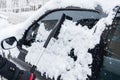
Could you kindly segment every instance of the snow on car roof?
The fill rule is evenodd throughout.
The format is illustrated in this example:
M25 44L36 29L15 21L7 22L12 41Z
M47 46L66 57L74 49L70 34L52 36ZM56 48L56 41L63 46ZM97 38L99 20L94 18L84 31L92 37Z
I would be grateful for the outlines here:
M42 15L48 11L51 10L65 8L71 6L87 9L101 10L103 12L108 14L108 16L99 20L97 24L90 30L87 28L84 30L83 29L83 33L88 33L86 36L82 35L81 31L77 31L80 30L74 28L77 27L74 22L67 21L64 23L68 23L67 27L68 26L74 27L73 28L72 30L71 27L69 32L66 31L66 29L64 33L61 32L61 37L68 37L64 39L72 38L71 37L70 32L77 32L81 35L76 36L72 36L78 41L73 42L77 44L71 44L73 47L73 45L78 47L77 43L75 42L81 43L80 42L77 42L83 39L81 38L80 37L80 36L84 37L85 40L88 41L88 45L84 40L80 45L80 46L82 45L81 49L78 49L78 52L84 53L83 54L87 53L87 51L90 48L94 48L96 44L98 44L100 40L100 37L105 28L106 24L110 25L111 23L112 25L112 21L114 17L113 13L114 15L113 8L118 5L119 5L118 2L120 3L120 1L116 0L116 1L111 0L108 2L109 1L99 0L100 1L94 0L93 1L87 0L52 0L44 6L35 13L35 17L34 15L25 22L30 24L29 25L35 20L36 20ZM78 80L76 79L84 80L87 78L86 74L92 75L91 74L91 72L88 66L86 68L82 67L85 69L79 68L77 62L75 68L68 72L65 70L67 66L68 67L73 66L70 64L75 64L70 61L67 61L67 58L64 56L60 57L62 56L58 55L59 53L61 54L66 52L67 54L67 48L71 46L70 45L66 48L63 48L62 43L61 44L62 40L59 40L55 41L54 39L52 44L52 39L50 45L50 47L48 47L44 53L40 62L38 66L37 66L41 73L44 74L44 72L46 73L46 77L48 76L51 78L55 77L55 80L57 80L57 78L60 74L63 80ZM34 47L32 46L27 50L29 50L29 54L27 56L26 60L30 61L32 63L36 63L33 61L36 61L38 57L38 56L35 55L40 55L40 53L42 53L43 49L41 46L37 52L37 47L41 45L42 47L42 44L33 43ZM83 59L83 56L76 55L82 60L79 62L84 63L84 61L87 61L88 59L89 63L88 64L90 64L91 59L90 55L87 54L87 58L85 59ZM34 50L35 48L36 50L36 54L33 54ZM85 66L87 65L87 62L85 62L86 63L81 66ZM80 69L84 71L83 72L85 71L85 73L80 72ZM63 24L62 26L65 26L62 28L65 28L67 26ZM40 33L42 30L44 31L43 29L39 29L41 30ZM64 41L68 41L67 40L63 40L63 43ZM43 35L46 33L44 32L43 32ZM111 3L111 2L113 2L112 6ZM86 51L86 52L81 52L82 51ZM39 28L43 28L45 27L41 27ZM43 36L39 39L43 38ZM88 34L92 33L91 34L91 35ZM44 36L44 37L48 37L46 36ZM78 40L77 40L78 38L80 39ZM90 3L85 3L88 2ZM82 28L80 29L81 30L82 30ZM30 58L32 57L33 59ZM86 30L88 29L88 31ZM85 48L86 50L84 50ZM56 55L57 53L57 57ZM68 60L70 60L69 58ZM64 32L64 29L63 30ZM89 37L86 37L87 36ZM60 47L57 47L58 46Z

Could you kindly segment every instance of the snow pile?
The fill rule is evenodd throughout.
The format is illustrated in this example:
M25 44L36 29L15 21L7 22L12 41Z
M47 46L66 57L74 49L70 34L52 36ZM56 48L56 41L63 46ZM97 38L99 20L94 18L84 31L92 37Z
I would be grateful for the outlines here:
M49 44L45 52L45 54L41 59L38 66L40 71L42 72L46 72L46 75L47 73L49 77L55 77L55 79L60 75L63 80L78 80L76 79L85 80L87 77L87 75L91 75L91 69L87 66L92 63L92 58L91 54L87 53L89 47L90 49L91 44L89 45L88 45L91 39L87 39L92 35L88 35L90 31L89 30L87 27L82 27L81 25L77 26L76 27L75 22L70 21L66 20L62 26L60 33L58 37L59 39L57 40L53 38ZM68 56L73 48L74 48L74 53L77 57L77 59L76 61L72 60L74 59L69 57L71 56ZM50 67L52 69L49 69ZM48 67L49 65L49 68Z
M81 25L77 26L75 24L77 23L67 20L66 20L62 26L60 33L58 37L60 38L57 40L53 38L52 39L49 44L47 48L43 51L43 45L46 40L45 37L47 39L49 31L47 34L45 28L44 30L40 28L44 28L44 26L40 27L38 36L37 40L44 41L40 43L35 43L28 49L29 53L26 58L26 61L30 61L32 63L36 63L38 60L38 55L42 54L42 50L43 52L43 56L42 56L38 65L38 70L43 73L46 73L46 75L52 78L54 77L56 80L59 75L61 75L62 80L77 80L75 79L85 80L87 78L87 74L90 75L91 75L91 69L87 65L92 63L92 55L87 52L90 47L93 44L88 45L91 39L89 39L89 37L90 35L92 39L92 31L90 30L86 27L82 27ZM75 61L69 56L71 49L73 49L74 47L74 53L77 57L77 61ZM90 34L89 32L91 32L91 36ZM41 38L39 37L42 36ZM34 59L31 59L32 58Z

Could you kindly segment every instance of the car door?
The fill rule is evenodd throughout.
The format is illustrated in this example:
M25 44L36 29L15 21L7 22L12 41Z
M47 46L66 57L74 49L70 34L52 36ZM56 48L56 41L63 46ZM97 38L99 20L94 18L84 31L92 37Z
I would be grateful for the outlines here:
M76 9L71 9L67 8L69 9L58 9L50 11L49 11L45 14L42 16L31 25L25 32L22 38L22 40L21 38L18 42L18 47L21 52L20 53L18 57L20 59L24 61L25 61L25 56L26 56L28 52L24 49L22 48L24 45L28 47L30 47L32 43L36 42L40 43L39 46L43 47L43 45L45 42L49 34L57 23L59 19L60 19L63 14L67 14L65 15L72 17L74 22L77 21L76 25L77 23L77 25L80 24L84 26L85 25L89 26L90 29L91 27L91 26L95 25L96 21L98 21L99 18L101 18L101 14L98 11L83 9L74 8Z
M111 24L112 29L109 31L108 32L107 38L108 42L107 40L108 43L105 50L106 50L107 53L104 57L103 67L102 68L100 74L100 78L99 76L98 80L120 80L120 18L118 15L113 22L112 26Z
M42 57L40 55L44 54L46 50L45 49L43 50L44 45L49 35L52 31L61 18L61 17L64 13L65 15L70 17L71 19L72 17L72 21L76 23L76 25L80 25L79 24L83 26L87 26L90 30L102 16L101 15L98 11L83 9L57 9L59 10L54 10L42 16L42 19L40 16L40 19L39 19L32 24L24 34L23 38L19 41L20 46L18 45L19 47L23 48L23 49L28 51L29 52L24 54L23 52L20 53L18 58L29 63L29 64L36 65L40 69L42 69L40 68L48 70L44 67L44 68L41 68L44 66L40 66L42 65L41 61L38 59ZM71 60L77 61L76 60L76 58L74 53L73 53L71 53L74 52L74 49L73 49L69 52L71 52L67 57L68 59L70 56ZM58 61L58 59L57 55L53 55L53 57L55 58L52 58L49 60L51 62L47 62L48 64L53 62L52 61L53 60L51 59L55 59L56 62ZM46 59L46 58L50 58L52 56L48 56L50 57L43 58L45 59L39 59L42 60L43 60L43 63ZM64 56L60 58L60 59L63 60L63 64L64 62ZM68 54L61 53L61 55L65 55L65 56ZM39 63L39 65L37 64L35 63ZM62 49L63 51L65 50L63 49ZM56 68L55 68L56 70L58 69ZM51 47L50 45L49 47ZM57 52L59 52L58 50ZM54 51L53 53L55 53ZM55 64L59 64L57 63ZM49 46L49 43L48 44ZM55 57L54 56L57 56ZM58 67L59 69L59 66Z

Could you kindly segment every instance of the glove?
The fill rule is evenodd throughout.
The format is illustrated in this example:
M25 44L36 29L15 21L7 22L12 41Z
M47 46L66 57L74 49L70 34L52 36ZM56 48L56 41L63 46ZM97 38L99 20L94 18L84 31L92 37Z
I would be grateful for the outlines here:
M3 58L0 54L0 75L9 80L35 80L35 75L29 71L25 71L21 70L13 63L9 61L5 58Z
M0 75L4 77L9 80L14 80L18 74L20 70L21 69L17 68L15 64L9 61L5 58L3 58L0 54Z
M32 73L31 74L29 80L35 80L36 76Z
M35 80L35 76L32 72L31 74L30 71L21 71L18 76L17 80Z

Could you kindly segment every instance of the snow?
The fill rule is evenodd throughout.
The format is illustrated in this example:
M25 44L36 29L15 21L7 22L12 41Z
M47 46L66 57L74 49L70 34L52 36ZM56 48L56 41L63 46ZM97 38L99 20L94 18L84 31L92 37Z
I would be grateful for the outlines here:
M0 12L0 15L5 15L3 16L7 17L7 21L11 24L15 24L13 25L23 22L32 15L35 11L30 11L28 12L22 12L18 13L8 12ZM3 21L2 22L3 24Z
M43 73L46 73L46 75L52 78L54 77L55 79L56 80L59 75L61 75L61 78L64 80L77 80L75 79L85 80L87 78L87 74L91 75L91 69L87 65L92 63L92 55L87 52L89 47L88 42L89 44L89 35L87 38L87 34L89 34L89 30L87 27L82 27L81 25L77 26L74 24L76 23L68 20L66 20L62 26L62 28L60 32L59 39L57 40L53 38L46 49L43 52L44 53L40 60L39 64L38 65L38 70ZM27 49L31 52L27 55L26 60L27 61L31 61L31 63L37 63L35 62L39 60L30 60L30 56L34 56L34 58L39 58L35 55L38 54L40 55L40 53L42 54L42 51L43 47L38 47L39 43L35 43L30 49ZM70 54L70 51L73 47L75 50L75 55L77 55L78 59L79 60L75 61L67 55ZM36 49L36 51L33 50ZM32 53L34 52L35 54ZM66 71L69 70L71 71ZM88 31L86 31L87 29ZM39 34L38 36L40 36ZM71 79L70 77L71 75ZM72 41L69 41L70 40Z
M0 30L3 29L4 26L4 28L11 25L9 22L7 17L1 14L0 15Z
M48 36L51 31L47 32L46 32L44 28L44 24L41 23L37 37L36 41L37 40L39 40L42 42L38 43L39 42L33 43L31 47L27 48L25 46L23 47L30 51L26 58L26 61L30 62L35 65L39 58L39 55L43 53L38 65L38 69L42 74L46 73L46 77L50 76L49 77L57 79L57 78L60 74L63 80L78 80L76 79L82 80L86 80L87 76L87 75L91 75L91 68L87 65L92 63L92 56L88 51L89 48L94 48L96 44L99 44L100 38L101 35L105 28L106 24L108 25L112 24L113 19L115 15L115 12L112 10L115 6L120 5L120 1L118 0L109 0L109 2L104 0L91 0L93 1L87 0L75 0L77 1L71 0L51 0L51 1L41 8L30 17L29 19L22 23L11 27L13 27L14 28L8 27L6 28L0 32L0 41L8 37L12 36L16 36L17 39L20 39L22 36L24 32L32 23L49 10L64 8L69 6L73 6L82 8L91 9L97 9L101 10L102 12L107 14L107 17L101 18L97 23L92 29L88 29L87 26L82 27L81 25L76 26L75 23L77 22L68 21L70 20L65 20L64 24L63 24L58 37L58 40L52 38L47 48L45 49L43 48L43 44L44 44ZM73 47L75 49L73 53L77 56L77 60L75 61L67 55L70 54L70 51ZM18 51L13 49L12 52L12 53L19 55L15 52ZM100 8L101 7L98 8L98 5L102 7ZM12 54L13 56L15 55L13 54Z

